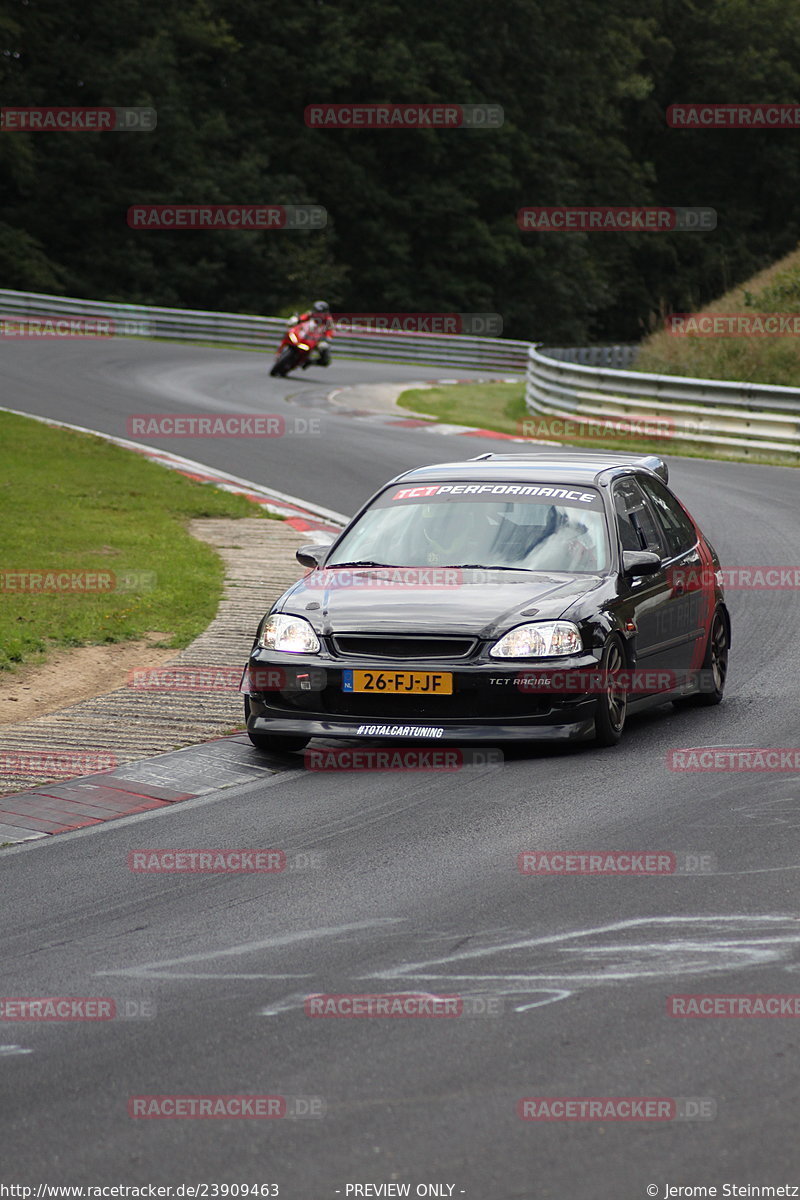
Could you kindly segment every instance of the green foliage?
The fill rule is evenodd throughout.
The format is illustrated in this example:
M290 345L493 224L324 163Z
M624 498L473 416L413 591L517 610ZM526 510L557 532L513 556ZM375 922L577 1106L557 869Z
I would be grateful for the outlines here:
M649 336L642 345L636 358L636 368L642 371L713 379L736 380L793 387L800 387L800 338L792 333L776 336L696 336L676 336L662 328ZM753 318L767 313L783 314L800 313L800 247L744 284L724 294L703 310L708 313L744 313Z
M794 0L576 0L567 6L535 0L442 0L434 6L370 0L288 5L252 0L126 1L123 5L65 4L60 0L10 0L0 20L0 88L4 104L155 106L159 125L153 133L20 134L0 136L0 269L5 285L117 300L247 312L282 313L321 295L343 311L499 311L508 335L563 341L631 339L653 328L663 312L692 310L790 249L800 236L796 200L800 185L800 146L796 131L682 131L667 128L664 113L670 102L800 99L800 5ZM709 205L719 214L718 230L708 234L522 234L515 224L516 209L535 204L632 204ZM320 232L165 232L128 229L125 212L134 203L165 202L316 203L328 209L328 226ZM303 118L307 103L352 101L435 101L501 104L506 118L500 130L344 131L307 129Z
M761 290L757 297L753 297L751 303L754 307L757 302L761 311L800 312L800 264L794 262L789 266L777 272L773 275L770 283Z

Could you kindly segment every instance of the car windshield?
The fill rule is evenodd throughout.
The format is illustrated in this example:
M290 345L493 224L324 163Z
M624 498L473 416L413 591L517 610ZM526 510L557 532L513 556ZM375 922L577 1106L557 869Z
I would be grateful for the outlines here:
M609 558L605 515L599 492L581 485L477 484L430 484L414 487L393 486L383 491L344 537L325 566L365 561L397 566L497 567L541 571L598 573L607 569Z

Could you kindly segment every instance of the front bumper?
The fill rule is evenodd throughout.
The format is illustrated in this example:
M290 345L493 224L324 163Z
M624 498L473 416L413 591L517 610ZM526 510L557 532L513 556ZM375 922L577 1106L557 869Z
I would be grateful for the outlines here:
M393 661L359 658L348 659L278 654L257 648L251 655L243 689L249 697L248 729L253 733L314 738L362 738L443 743L478 743L587 740L593 736L597 695L548 690L541 680L553 675L557 681L567 672L589 672L597 668L599 656L587 653L567 659L506 663L499 661ZM409 670L453 673L453 693L450 697L347 692L343 688L343 671L349 669L382 671ZM519 677L535 675L539 681L535 690L525 690Z

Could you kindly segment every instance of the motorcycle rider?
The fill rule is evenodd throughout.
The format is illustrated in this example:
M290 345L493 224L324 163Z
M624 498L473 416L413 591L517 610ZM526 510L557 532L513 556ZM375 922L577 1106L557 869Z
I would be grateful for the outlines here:
M294 313L287 321L287 326L291 328L300 323L311 320L317 327L324 329L324 335L319 342L313 354L308 356L302 365L302 369L306 369L310 365L328 366L330 362L330 341L334 333L334 323L329 304L324 301L315 301L309 310L301 314Z

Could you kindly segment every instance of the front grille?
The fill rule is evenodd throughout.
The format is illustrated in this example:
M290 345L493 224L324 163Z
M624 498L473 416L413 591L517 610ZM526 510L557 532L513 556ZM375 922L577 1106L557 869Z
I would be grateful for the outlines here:
M461 637L429 637L414 635L387 636L382 634L339 634L331 638L336 652L343 657L356 656L405 660L426 659L464 658L471 654L476 644L476 639Z

